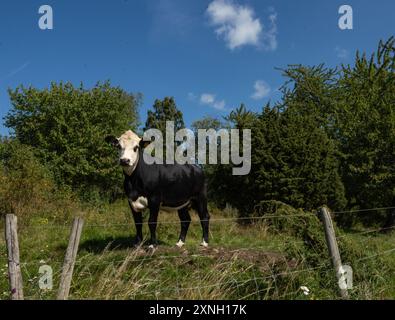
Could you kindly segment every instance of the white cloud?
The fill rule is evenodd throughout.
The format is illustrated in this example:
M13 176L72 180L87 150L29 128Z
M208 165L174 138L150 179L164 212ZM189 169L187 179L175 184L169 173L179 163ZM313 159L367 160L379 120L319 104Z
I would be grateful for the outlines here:
M263 33L263 45L265 49L272 51L276 50L278 45L277 40L277 23L276 25L277 17L277 13L273 11L273 13L269 15L270 27L266 32Z
M338 46L337 45L335 49L336 55L337 57L341 59L347 59L349 55L349 54L348 50L345 49Z
M270 86L264 81L262 80L257 80L254 85L255 92L251 95L251 98L258 100L268 96L270 94L271 90Z
M243 6L237 5L227 0L214 0L209 5L207 9L212 24L217 26L216 33L221 36L223 36L229 48L234 49L240 46L247 45L258 45L259 41L259 37L262 30L261 24L259 20L254 18L254 13L253 9Z
M216 100L216 94L204 93L200 95L200 102L205 105L208 105L218 110L225 110L225 104L226 104L225 100Z
M277 28L276 23L277 15L272 7L270 9L271 13L269 17L270 23L270 29L264 31L264 27L260 22L259 18L255 18L255 13L253 9L247 6L239 5L231 0L214 0L209 5L206 11L210 19L211 24L216 27L215 31L217 35L223 37L227 45L231 50L244 45L253 45L258 47L262 46L266 49L271 50L275 50L277 47L277 41L276 37L277 33Z
M221 101L216 101L213 103L213 107L218 110L225 110L225 100L219 100Z
M203 93L200 98L200 102L203 104L213 104L215 100L215 95L207 93Z
M188 100L193 101L194 101L198 98L197 97L193 92L189 92L187 96L188 98Z

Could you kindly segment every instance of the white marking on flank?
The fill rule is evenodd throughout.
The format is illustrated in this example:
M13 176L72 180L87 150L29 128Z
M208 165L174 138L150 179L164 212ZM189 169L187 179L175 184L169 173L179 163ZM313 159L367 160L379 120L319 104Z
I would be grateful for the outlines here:
M185 207L189 205L190 203L190 201L187 201L187 202L177 207L172 207L162 206L162 204L160 205L160 209L164 211L176 211Z

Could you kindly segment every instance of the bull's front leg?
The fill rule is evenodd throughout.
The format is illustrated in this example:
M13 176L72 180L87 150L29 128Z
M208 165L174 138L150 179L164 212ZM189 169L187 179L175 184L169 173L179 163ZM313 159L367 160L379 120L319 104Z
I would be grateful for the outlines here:
M152 248L156 246L158 244L156 236L156 230L158 217L159 209L159 205L155 204L151 204L149 208L150 210L150 214L148 224L149 222L149 228L151 237L150 240L150 246L148 247Z
M143 221L142 216L142 212L137 212L133 211L133 216L135 224L136 232L136 236L134 240L134 245L140 245L143 239L142 228Z
M133 241L133 245L136 246L140 245L143 239L142 229L143 221L142 216L142 212L138 212L133 209L129 202L130 207L132 212L133 218L135 223L136 233L135 239Z

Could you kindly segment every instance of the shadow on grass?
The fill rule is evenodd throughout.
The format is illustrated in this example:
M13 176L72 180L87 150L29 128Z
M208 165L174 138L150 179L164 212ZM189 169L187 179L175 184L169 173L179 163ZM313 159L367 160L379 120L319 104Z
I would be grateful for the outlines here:
M134 245L134 241L133 237L128 236L116 237L109 236L109 237L98 239L92 239L86 240L82 242L79 247L80 250L84 250L88 252L98 254L102 253L105 249L110 250L121 250L139 248ZM142 245L147 247L149 244L149 240L145 240ZM165 245L167 244L161 241L158 241L158 245Z

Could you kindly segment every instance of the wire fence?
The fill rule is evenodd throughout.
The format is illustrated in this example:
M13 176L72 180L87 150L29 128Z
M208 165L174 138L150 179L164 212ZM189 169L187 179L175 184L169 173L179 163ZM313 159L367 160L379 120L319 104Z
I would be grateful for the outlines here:
M277 287L267 287L261 288L257 281L270 280L275 281L280 277L309 272L315 272L322 270L325 272L333 272L329 257L328 260L317 266L293 270L289 270L272 273L266 276L255 276L251 278L238 280L234 279L203 285L183 287L179 285L177 278L177 286L160 287L155 290L143 291L145 295L152 295L156 297L164 293L169 292L201 291L213 288L226 288L230 290L235 290L252 282L256 284L256 290L242 297L243 299L269 292ZM76 261L76 268L81 272L92 266L101 266L118 268L119 264L142 263L152 261L169 261L173 259L220 259L220 254L212 254L212 252L203 251L200 253L184 254L182 250L179 253L171 255L158 255L153 251L150 253L145 252L142 256L137 255L118 258L109 257L110 261L91 261L94 256L88 255ZM307 217L311 217L315 214L291 214L283 215L269 214L261 216L245 217L235 217L213 218L209 221L214 223L235 222L247 220L252 221L263 221L269 219L287 219ZM371 235L380 232L393 230L395 226L376 228L337 235L337 239L351 239L355 241L357 236ZM364 213L374 211L393 210L395 207L385 207L379 208L331 212L334 214L353 214ZM127 223L97 224L86 224L84 228L130 227L133 225L132 221ZM243 251L256 250L267 250L268 246L252 246L248 247L227 248L228 252L235 255ZM385 255L395 253L395 247L390 249L378 252L374 254L354 260L353 263L364 261ZM37 277L33 277L28 268L30 266L45 264L45 261L40 261L21 262L21 266L28 278L36 280ZM41 224L26 226L28 228L65 228L69 229L70 225ZM281 295L275 295L279 299L300 294L307 294L300 289ZM59 266L52 275L57 278L61 272L61 262L51 261L51 264L55 263ZM170 225L173 224L180 224L180 220L175 221L158 221L158 224ZM291 244L301 244L306 243L306 240L293 240ZM26 296L25 298L37 298L37 295ZM372 238L358 239L357 241L366 241ZM109 244L103 251L107 250L111 251ZM192 220L191 223L199 223L199 220ZM230 266L233 261L226 261ZM41 292L37 293L41 298Z
M154 260L165 260L179 258L214 258L214 255L206 254L198 254L196 253L185 255L181 252L180 254L170 255L155 255L155 251L151 251L150 255L146 255L142 257L138 257L134 259L130 259L129 262L144 262ZM363 235L375 233L380 232L384 230L390 230L395 229L395 225L390 227L373 229L356 232L351 233L353 234L344 234L337 236L337 239L351 238L352 237L355 241L355 235ZM227 247L226 249L231 253L236 253L244 251L257 250L263 250L268 249L268 246L252 246L248 247ZM45 264L45 261L35 261L33 262L24 262L20 264L25 266L29 265L38 265ZM112 259L110 263L121 263L125 261L124 257L119 259ZM302 244L306 243L306 240L301 240L297 241L293 240L291 244ZM103 262L89 262L90 265L103 265ZM85 263L85 260L76 260L76 265ZM109 247L111 244L110 242L107 247L102 251L110 250ZM371 238L367 238L365 239L359 241L371 240ZM136 249L142 248L142 246L134 248ZM143 251L146 253L148 251Z
M266 291L266 292L276 288L275 286L267 287L260 289L257 281L270 280L275 281L278 277L287 276L309 272L315 272L319 270L326 272L333 272L329 259L328 261L318 265L318 266L295 270L273 273L267 276L254 276L253 278L238 280L233 279L205 285L181 287L179 286L171 286L164 288L158 288L154 290L142 291L146 296L152 295L158 297L162 294L170 292L201 291L205 289L211 289L220 287L225 288L228 290L236 290L251 282L255 282L257 286L257 289L249 294L242 297L239 299L242 300L249 298L247 297L255 296L261 292ZM162 259L181 258L180 254L172 256L144 258L139 260L133 259L121 259L117 261L97 263L89 263L89 265L104 265L108 266L114 263L127 263L152 259ZM386 255L391 253L395 253L395 247L384 251L354 260L354 264L356 263L375 258L382 255ZM275 296L277 300L287 297L298 295L309 295L309 293L304 292L300 287L298 290ZM208 256L193 254L187 258L207 257ZM36 299L38 297L31 295L24 298ZM25 262L23 265L27 265Z
M315 211L310 213L296 214L267 214L260 216L235 217L213 218L209 219L210 223L223 222L252 221L255 221L273 219L292 219L296 217L311 217L315 215ZM342 214L346 213L355 214L376 211L391 210L395 209L395 207L378 207L380 208L361 209L357 210L339 211L330 211L334 214ZM117 223L95 224L85 224L83 228L95 228L118 227L130 227L133 223L133 221L122 223ZM189 221L177 220L169 220L153 222L144 222L147 224L154 223L158 225L175 224L179 224L185 222L196 223L200 223L200 220L195 220L193 219ZM35 225L28 225L23 227L32 228L69 228L69 225L64 224L64 225L39 224Z

